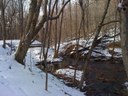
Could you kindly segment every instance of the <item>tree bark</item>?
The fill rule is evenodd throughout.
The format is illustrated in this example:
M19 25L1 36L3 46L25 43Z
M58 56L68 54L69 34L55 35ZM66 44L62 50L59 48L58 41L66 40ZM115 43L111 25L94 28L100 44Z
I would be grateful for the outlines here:
M23 1L21 0L19 0L19 24L20 34L20 38L22 38L23 34Z
M15 56L15 60L22 64L24 64L24 59L25 57L30 44L31 44L31 41L34 37L36 33L37 33L39 32L35 32L35 28L38 18L40 8L42 1L43 0L38 0L38 3L36 0L32 0L30 5L29 14L26 27L25 30L25 34L26 32L25 36L22 36L22 39L21 39L17 50Z
M0 4L1 2L1 13L2 23L2 27L3 39L3 48L6 48L6 43L5 45L6 41L6 30L5 17L5 8L4 4L5 6L4 1L5 0L1 0Z
M122 8L121 13L121 42L122 52L124 65L127 76L128 78L128 9L126 8ZM124 7L125 7L125 6L124 5Z

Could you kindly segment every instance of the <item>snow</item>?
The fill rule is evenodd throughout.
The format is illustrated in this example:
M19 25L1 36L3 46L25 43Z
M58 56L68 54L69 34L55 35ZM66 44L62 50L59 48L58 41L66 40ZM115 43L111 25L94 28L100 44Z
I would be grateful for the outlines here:
M58 74L62 74L67 76L65 77L70 77L71 78L72 77L73 79L74 73L74 69L64 68L66 69L60 69L55 72ZM76 70L76 79L80 81L82 75L82 71Z
M124 84L128 90L128 82L125 82Z
M118 6L118 8L122 8L122 3L119 3Z
M9 40L5 42L13 45L13 51L8 45L6 49L3 49L2 46L2 42L4 41L0 41L0 92L0 96L61 96L85 96L84 93L81 92L77 89L66 86L62 81L58 79L54 76L50 74L49 73L48 82L48 91L45 90L45 73L43 72L35 66L36 63L42 60L43 59L40 59L41 56L40 51L41 53L41 48L31 48L29 49L25 59L25 66L22 65L17 63L14 59L14 54L18 45L19 41L20 40ZM71 68L67 68L63 69L60 69L55 72L58 74L62 74L68 77L73 77L74 75L74 70ZM54 46L53 48L49 48L48 53L48 61L60 61L63 59L61 58L53 58L54 54ZM111 57L111 55L109 52L110 48L106 49L97 48L96 51L97 51L103 54L104 56ZM60 48L60 52L64 51L66 49L65 46L76 44L76 40L72 41L61 44ZM79 43L80 45L85 46L89 46L92 44L92 40L94 39L90 39L88 42L85 40L80 40ZM76 73L76 79L79 80L80 80L82 73L81 71L77 70ZM119 53L120 57L121 51L121 49L119 48L115 48L114 51ZM96 57L101 55L101 54L93 52L92 55ZM35 41L37 42L33 42L33 44L39 44L39 42ZM89 51L85 51L85 53L87 52Z
M40 70L33 65L35 62L39 60L39 56L40 48L31 48L28 52L26 58L26 66L19 64L14 60L14 55L7 54L9 53L14 54L14 50L12 53L11 51L9 47L8 47L5 49L2 48L2 41L0 41L0 96L61 96L85 96L84 93L80 92L79 90L74 88L68 87L62 82L58 79L52 75L50 74L49 73L48 87L48 91L45 90L45 73ZM12 44L13 44L17 46L19 41L14 41L13 39ZM32 69L30 72L30 68L32 68ZM10 42L12 41L8 41L6 42Z
M114 48L114 52L118 52L121 53L122 52L121 48ZM113 48L109 48L109 50L113 50Z

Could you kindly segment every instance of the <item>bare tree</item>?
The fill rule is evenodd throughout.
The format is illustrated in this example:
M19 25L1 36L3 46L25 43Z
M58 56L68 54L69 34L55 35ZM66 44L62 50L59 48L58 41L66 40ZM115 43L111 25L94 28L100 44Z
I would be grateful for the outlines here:
M58 19L56 19L55 22L55 32L54 36L55 40L55 46L54 44L55 47L54 58L57 58L58 56L57 47L58 35ZM58 2L59 4L58 0L57 1L55 8L56 6L55 10L56 8L56 15L58 12L58 4L59 6Z
M15 60L19 62L20 63L24 64L24 62L23 61L26 55L28 49L30 45L33 38L37 35L40 30L44 25L47 20L47 3L44 4L44 9L43 13L44 13L41 20L40 19L39 23L37 22L38 20L39 13L40 7L42 3L42 0L31 0L31 4L30 5L28 18L27 23L25 30L25 34L26 33L24 37L21 37L25 39L22 40L21 39L17 50L15 56ZM70 0L67 0L60 10L56 16L52 17L48 17L48 20L54 20L58 18L59 18L59 17L62 12L64 8L68 3Z
M1 7L1 15L2 23L1 21L2 26L3 38L3 48L6 48L6 43L5 45L6 41L6 30L5 17L5 1L3 0L0 1Z
M22 38L23 32L23 0L19 0L19 28L21 32L20 33L20 38Z
M62 31L63 17L64 11L63 11L60 17L60 20L56 20L56 24L55 29L56 33L55 31L55 48L54 57L57 58L58 58L58 54L60 46L61 38ZM58 3L56 6L56 14L58 11ZM64 0L62 2L62 7L64 4ZM58 23L59 23L59 24L58 25Z
M119 7L121 12L121 42L122 52L124 65L127 76L128 78L128 25L127 27L128 23L128 7L127 9L128 5L128 0L120 0L123 2L121 2Z
M85 76L86 76L87 72L86 73L87 70L86 69L91 56L93 50L95 46L95 44L97 40L102 27L102 23L103 24L108 10L109 6L111 0L107 0L106 3L105 11L104 11L101 21L98 26L97 28L95 37L92 43L92 45L88 53L88 56L87 56L83 70L83 72L79 86L79 88L83 89L82 88L83 84Z
M81 26L83 30L84 40L86 38L85 25L86 25L87 33L89 31L88 28L89 30L88 22L89 10L88 11L89 7L89 0L84 1L86 0L79 0L79 4L81 9L81 17L82 15L81 21L81 25L79 26ZM86 24L85 22L85 8L86 10ZM86 2L86 3L85 4L85 2Z
M44 32L44 40L43 38L42 43L43 47L42 45L43 49L43 56L45 65L46 69L45 67L46 76L45 89L47 92L48 88L48 74L47 61L48 50L50 46L50 35L49 22L47 20ZM51 0L50 0L49 4L48 8L49 6L49 11L47 13L49 14L47 14L49 17L50 13L51 5ZM45 4L48 4L48 1L45 1ZM48 20L48 16L47 18Z

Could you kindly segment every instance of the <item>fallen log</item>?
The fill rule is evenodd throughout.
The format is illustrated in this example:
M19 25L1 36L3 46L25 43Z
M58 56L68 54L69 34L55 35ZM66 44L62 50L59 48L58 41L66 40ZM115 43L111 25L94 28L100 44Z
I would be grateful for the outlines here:
M31 44L29 47L31 48L36 47L42 47L42 44Z
M47 64L46 66L44 61L39 61L41 62L37 62L35 65L42 70L45 71L45 70L47 66L48 71L51 72L55 71L57 68L58 70L62 61L47 61L46 64Z

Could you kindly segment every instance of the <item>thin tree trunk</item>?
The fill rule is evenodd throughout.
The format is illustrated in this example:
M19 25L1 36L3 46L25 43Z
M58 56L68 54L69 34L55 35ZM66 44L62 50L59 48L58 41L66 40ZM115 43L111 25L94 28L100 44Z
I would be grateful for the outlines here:
M2 27L3 39L3 48L6 48L6 31L5 18L5 11L4 0L1 0L1 13L2 23Z
M60 20L59 33L58 41L57 52L57 56L58 58L58 53L59 51L61 38L62 32L63 19L63 16L64 12L62 12ZM64 0L63 0L62 4L64 4Z
M72 20L73 22L72 17L72 4L70 0L69 7L70 15L69 13L70 21L70 29L71 39L73 39L72 33L73 35L73 29Z
M20 33L20 37L22 40L23 32L23 1L21 0L19 0L19 27L20 31L19 29Z
M83 70L83 72L79 86L80 89L82 89L83 83L85 79L85 75L88 73L86 71L88 70L86 70L88 62L89 62L92 52L94 48L94 46L97 40L102 27L102 25L105 19L107 12L107 11L109 7L110 1L112 0L107 0L107 1L104 13L103 12L103 16L100 23L99 24L98 28L97 26L96 34L91 47L88 53L88 55L85 62Z
M55 43L54 47L55 46L54 58L57 58L58 57L57 52L57 47L58 35L58 26L57 28L58 24L58 20L56 18L55 23L55 36L54 34L55 42ZM56 7L56 15L58 12L58 0L55 7Z
M78 51L79 39L80 35L81 25L83 23L80 23L80 27L78 31L78 22L77 9L77 2L75 5L75 10L76 12L75 17L76 25L75 23L76 31L76 38L79 38L77 39L76 40L76 57L75 55L76 58L74 63L75 63L74 73L73 80L73 84L75 84L76 78L77 65L78 61Z
M89 0L86 1L86 8L83 8L83 11L84 11L84 9L86 9L86 32L85 32L85 29L83 28L84 31L84 38L86 38L86 36L89 31L89 16L91 15L89 14ZM83 27L84 27L84 24L85 24L85 17L83 16ZM83 15L85 15L84 12L83 12ZM87 32L87 33L86 32Z
M117 22L116 21L114 26L115 27L114 30L114 35L116 35L117 31ZM115 51L114 53L115 47L116 46L113 46L112 51L112 57L111 57L113 61L114 55ZM115 36L113 41L113 45L115 45L116 40L116 36ZM117 11L116 9L115 16L115 21L117 20ZM116 5L118 4L114 4ZM116 7L117 6L115 6L115 7Z
M48 91L48 69L47 60L48 50L50 46L50 39L51 35L50 37L51 30L51 26L50 28L48 18L47 16L46 28L45 33L45 39L43 43L45 44L43 47L43 54L46 68L45 73L46 71L46 77L45 86L45 90ZM51 10L51 0L50 0L49 5L49 9L48 16L50 16ZM46 47L46 52L45 53L45 49ZM48 46L46 46L46 45L47 45Z

